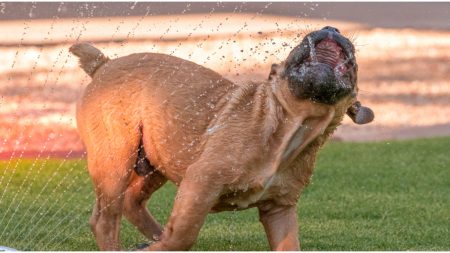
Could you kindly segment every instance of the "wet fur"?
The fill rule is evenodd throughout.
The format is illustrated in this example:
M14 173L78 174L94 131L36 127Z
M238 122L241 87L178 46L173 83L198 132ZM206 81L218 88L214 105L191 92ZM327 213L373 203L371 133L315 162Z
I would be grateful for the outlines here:
M89 171L94 183L97 197L90 223L98 244L101 250L120 250L119 235L119 224L122 213L148 238L157 240L147 250L187 250L193 245L206 216L209 212L257 207L272 250L299 250L296 204L302 190L308 183L314 167L317 152L339 124L354 99L349 96L332 105L316 103L309 100L300 100L292 95L287 82L279 73L284 64L274 65L267 81L239 86L225 79L215 72L193 63L167 55L146 53L131 55L103 62L94 71L89 67L83 68L94 76L77 107L78 129L87 149ZM146 209L148 198L167 180L174 182L179 188L170 219L163 230ZM86 59L98 59L98 52L90 50ZM82 66L90 66L84 58L82 53Z

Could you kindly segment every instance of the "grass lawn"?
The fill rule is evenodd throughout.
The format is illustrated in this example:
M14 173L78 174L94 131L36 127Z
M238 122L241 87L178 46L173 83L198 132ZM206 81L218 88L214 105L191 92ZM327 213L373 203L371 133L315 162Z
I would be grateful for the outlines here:
M298 205L300 224L299 230L302 250L450 250L450 138L408 141L369 143L329 143L320 154L312 183L304 192ZM88 226L88 221L94 200L91 182L85 169L85 160L49 160L44 157L36 160L16 160L0 162L0 244L22 250L97 250L96 244ZM209 215L193 250L269 250L263 229L259 223L256 209L220 213ZM168 184L155 194L149 204L149 208L160 222L165 223L170 212L176 188L171 184ZM121 237L124 248L128 249L145 240L127 221L123 220Z

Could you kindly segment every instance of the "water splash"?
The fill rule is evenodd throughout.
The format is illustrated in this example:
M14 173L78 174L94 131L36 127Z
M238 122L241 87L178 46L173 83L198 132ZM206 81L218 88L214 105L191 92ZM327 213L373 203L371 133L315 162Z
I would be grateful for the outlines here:
M24 178L17 189L18 195L9 204L10 212L1 214L3 219L8 221L1 232L0 241L20 241L24 249L64 249L63 243L72 236L77 234L88 226L74 226L78 223L87 224L86 213L91 210L91 205L75 205L73 210L67 211L67 206L74 201L80 201L77 196L81 190L89 187L90 179L88 178L81 183L78 188L71 188L77 184L74 180L86 175L86 168L80 168L77 174L72 174L77 169L76 165L65 167L71 150L66 155L55 167L54 173L41 185L37 185L34 179L41 176L40 171L52 159L41 154L50 150L47 144L41 146L40 154L35 158L43 161L39 166L34 162L28 169L30 176ZM216 44L208 43L211 37L206 37L197 44L197 49L192 50L191 55L203 52L202 48L209 47L215 48L214 52L206 58L205 63L209 63L215 60L225 62L223 48L241 46L234 41L241 38L249 26L248 23L243 22L241 27L237 27L232 35ZM89 22L94 15L95 5L83 4L77 12L82 18L75 19L72 27L67 27L66 38L62 43L68 44L86 39L84 33ZM59 84L68 64L72 58L68 55L66 50L60 50L45 78L42 88L52 92L52 86ZM152 14L149 7L144 14L127 33L124 43L129 43L135 36L138 27L146 16ZM195 35L195 31L210 20L211 16L217 11L213 6L205 17L199 20L198 24L190 31L189 39ZM224 18L214 29L218 31L222 29L230 16L240 13L245 9L245 2L235 7L233 12ZM14 159L10 158L11 165L4 172L0 182L9 181L9 175L13 179L19 172L10 168L15 168ZM119 32L124 29L127 18L124 18L111 35L109 44L118 39ZM183 22L182 18L173 20L165 32L161 34L161 38L173 31L178 23ZM239 73L240 63L249 58L244 58L232 62L230 70ZM180 42L177 46L162 51L176 55L184 45ZM40 61L44 59L42 53L32 60L33 71L38 69ZM252 20L261 15L273 4L268 2L264 7L249 19ZM284 47L279 46L273 51L274 57L278 57L279 52L285 52ZM1 185L6 195L14 195L10 188ZM24 196L31 191L36 198L30 201ZM269 37L258 46L276 42ZM91 201L93 193L84 195L82 200ZM57 12L63 12L67 7L61 2ZM195 145L191 143L179 151L180 153ZM187 4L185 9L180 13L185 13L190 10L191 4ZM134 3L128 9L135 10L140 7ZM253 47L250 54L257 54L261 53ZM24 143L20 142L23 151L28 147ZM28 81L35 77L33 73L29 73ZM58 76L54 81L50 81L50 75ZM29 29L25 24L24 31L24 37ZM31 10L30 17L35 15L35 11ZM218 128L211 128L208 132L213 132ZM295 21L288 25L297 26ZM84 77L81 82L86 82L88 78ZM270 52L261 52L268 56ZM11 71L15 64L13 60ZM19 156L19 161L22 161L22 156ZM284 42L291 45L290 41ZM48 34L52 33L52 27ZM294 42L299 38L293 38ZM19 50L15 56L19 56ZM56 64L61 61L62 65ZM15 155L21 152L18 150ZM230 218L230 222L235 218ZM47 107L48 103L43 104ZM153 46L157 44L153 42ZM18 216L19 212L22 216Z

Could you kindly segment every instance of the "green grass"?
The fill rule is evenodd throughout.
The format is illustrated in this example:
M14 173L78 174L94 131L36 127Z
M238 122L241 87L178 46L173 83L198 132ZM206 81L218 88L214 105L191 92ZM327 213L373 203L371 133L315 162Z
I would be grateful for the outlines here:
M450 250L450 138L397 142L361 143L329 143L320 154L312 183L304 192L298 205L301 244L303 250ZM17 160L0 162L0 244L22 250L97 250L87 222L94 202L91 182L87 174L84 160L72 160L68 161L39 159L34 165L34 160ZM221 213L209 215L193 250L269 250L263 229L259 223L256 209ZM160 222L165 223L170 212L176 189L172 184L168 184L155 194L148 207ZM128 249L145 240L127 221L122 220L122 245Z

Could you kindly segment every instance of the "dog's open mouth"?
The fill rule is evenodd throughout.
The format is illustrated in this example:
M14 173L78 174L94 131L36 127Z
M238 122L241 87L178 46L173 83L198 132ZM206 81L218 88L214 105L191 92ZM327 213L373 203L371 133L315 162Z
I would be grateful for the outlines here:
M318 62L323 63L328 65L335 70L337 68L341 73L345 73L346 69L347 69L346 62L348 58L343 51L343 49L334 39L326 38L315 45L316 58ZM311 60L311 55L310 58Z
M340 99L349 94L354 90L356 83L357 64L354 55L354 48L350 40L341 35L337 29L330 27L325 27L322 29L308 34L303 40L300 45L293 50L286 61L286 69L285 73L288 79L291 90L298 98L308 98L314 101L329 104L334 104Z
M325 27L321 30L308 34L297 48L293 50L292 59L288 59L289 64L299 66L306 63L320 63L328 65L331 69L340 68L343 73L353 68L356 64L356 60L354 56L354 49L352 43L348 39L341 35L338 30L332 30L335 28Z
M321 40L318 40L314 43L310 37L308 38L309 42L309 50L310 50L308 58L305 59L306 62L315 63L322 63L327 65L331 67L337 74L343 75L354 66L354 61L352 52L348 50L345 50L344 46L337 41L333 36L329 35L327 37Z

